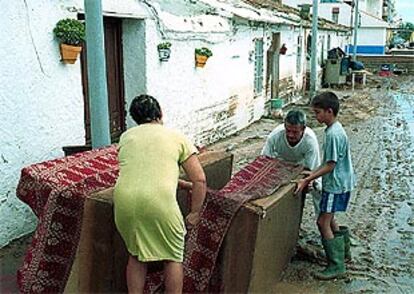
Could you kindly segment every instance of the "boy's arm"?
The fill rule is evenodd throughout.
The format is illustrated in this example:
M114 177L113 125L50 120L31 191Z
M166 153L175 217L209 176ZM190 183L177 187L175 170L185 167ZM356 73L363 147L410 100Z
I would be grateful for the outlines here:
M335 168L336 162L332 161L330 161L321 166L305 178L298 181L296 190L295 191L296 194L301 192L308 186L310 182L328 173L329 173Z

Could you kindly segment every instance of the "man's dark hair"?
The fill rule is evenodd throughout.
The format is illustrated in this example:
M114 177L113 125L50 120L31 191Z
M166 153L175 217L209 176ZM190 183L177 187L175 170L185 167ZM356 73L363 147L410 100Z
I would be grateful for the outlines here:
M292 109L294 110L290 110L285 117L284 122L293 125L299 125L306 126L306 115L303 111L296 109Z
M149 95L139 95L134 98L131 103L129 110L131 116L138 125L151 122L158 119L161 119L162 115L161 108L157 100L153 97Z
M311 106L313 107L320 108L324 110L332 109L334 116L337 116L340 107L339 100L336 94L332 92L328 91L317 95L312 99Z

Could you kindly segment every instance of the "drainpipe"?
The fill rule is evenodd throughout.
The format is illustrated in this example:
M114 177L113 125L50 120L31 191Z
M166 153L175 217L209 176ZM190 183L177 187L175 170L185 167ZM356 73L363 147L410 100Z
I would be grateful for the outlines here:
M310 88L310 99L312 99L316 93L317 70L317 51L318 29L318 0L313 0L312 15L312 27L311 48L311 67Z
M105 57L104 44L103 21L101 0L84 0L86 29L87 60L88 82L88 87L91 123L91 134L92 148L97 148L110 144L109 118L107 84Z
M355 6L354 25L354 33L353 52L353 60L356 61L357 59L357 39L359 23L359 0L355 0L356 4Z

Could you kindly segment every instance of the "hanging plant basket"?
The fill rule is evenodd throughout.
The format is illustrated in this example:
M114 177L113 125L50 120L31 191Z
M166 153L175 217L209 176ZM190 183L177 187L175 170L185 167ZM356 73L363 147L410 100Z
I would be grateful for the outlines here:
M283 44L279 51L280 54L282 55L286 55L287 49L286 45L284 44Z
M211 50L205 47L201 47L203 48L199 48L195 49L195 66L198 67L204 67L209 57L210 57L213 55Z
M157 47L159 55L159 60L163 62L165 62L169 60L171 52L171 50L170 48L172 44L169 42L164 42L159 44L158 43Z
M202 67L200 68L204 67L208 59L208 57L207 56L201 55L196 54L195 57L195 66L198 67Z
M165 49L158 49L159 56L159 60L163 62L165 62L169 60L171 52L171 49L167 48Z
M74 64L76 61L80 52L81 52L82 48L81 46L75 46L64 44L62 43L61 45L60 43L61 60L63 63L70 64Z

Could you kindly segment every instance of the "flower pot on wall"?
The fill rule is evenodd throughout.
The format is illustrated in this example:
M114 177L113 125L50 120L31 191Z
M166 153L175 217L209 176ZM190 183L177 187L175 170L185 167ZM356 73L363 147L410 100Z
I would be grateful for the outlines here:
M75 63L78 56L82 49L82 44L85 39L85 24L81 21L76 19L66 18L58 21L53 31L54 35L60 42L61 60L62 62L71 64Z
M283 44L279 51L279 52L281 55L285 55L287 51L287 48L285 44Z
M74 64L76 61L78 56L82 49L82 47L80 46L74 46L65 44L61 43L63 44L60 44L61 57L61 61L64 63L69 64Z
M195 57L195 66L198 67L202 67L200 68L204 67L207 61L208 57L203 55L196 54Z
M165 49L158 49L159 56L159 60L163 62L165 62L169 60L171 52L171 49L167 48L163 48Z

